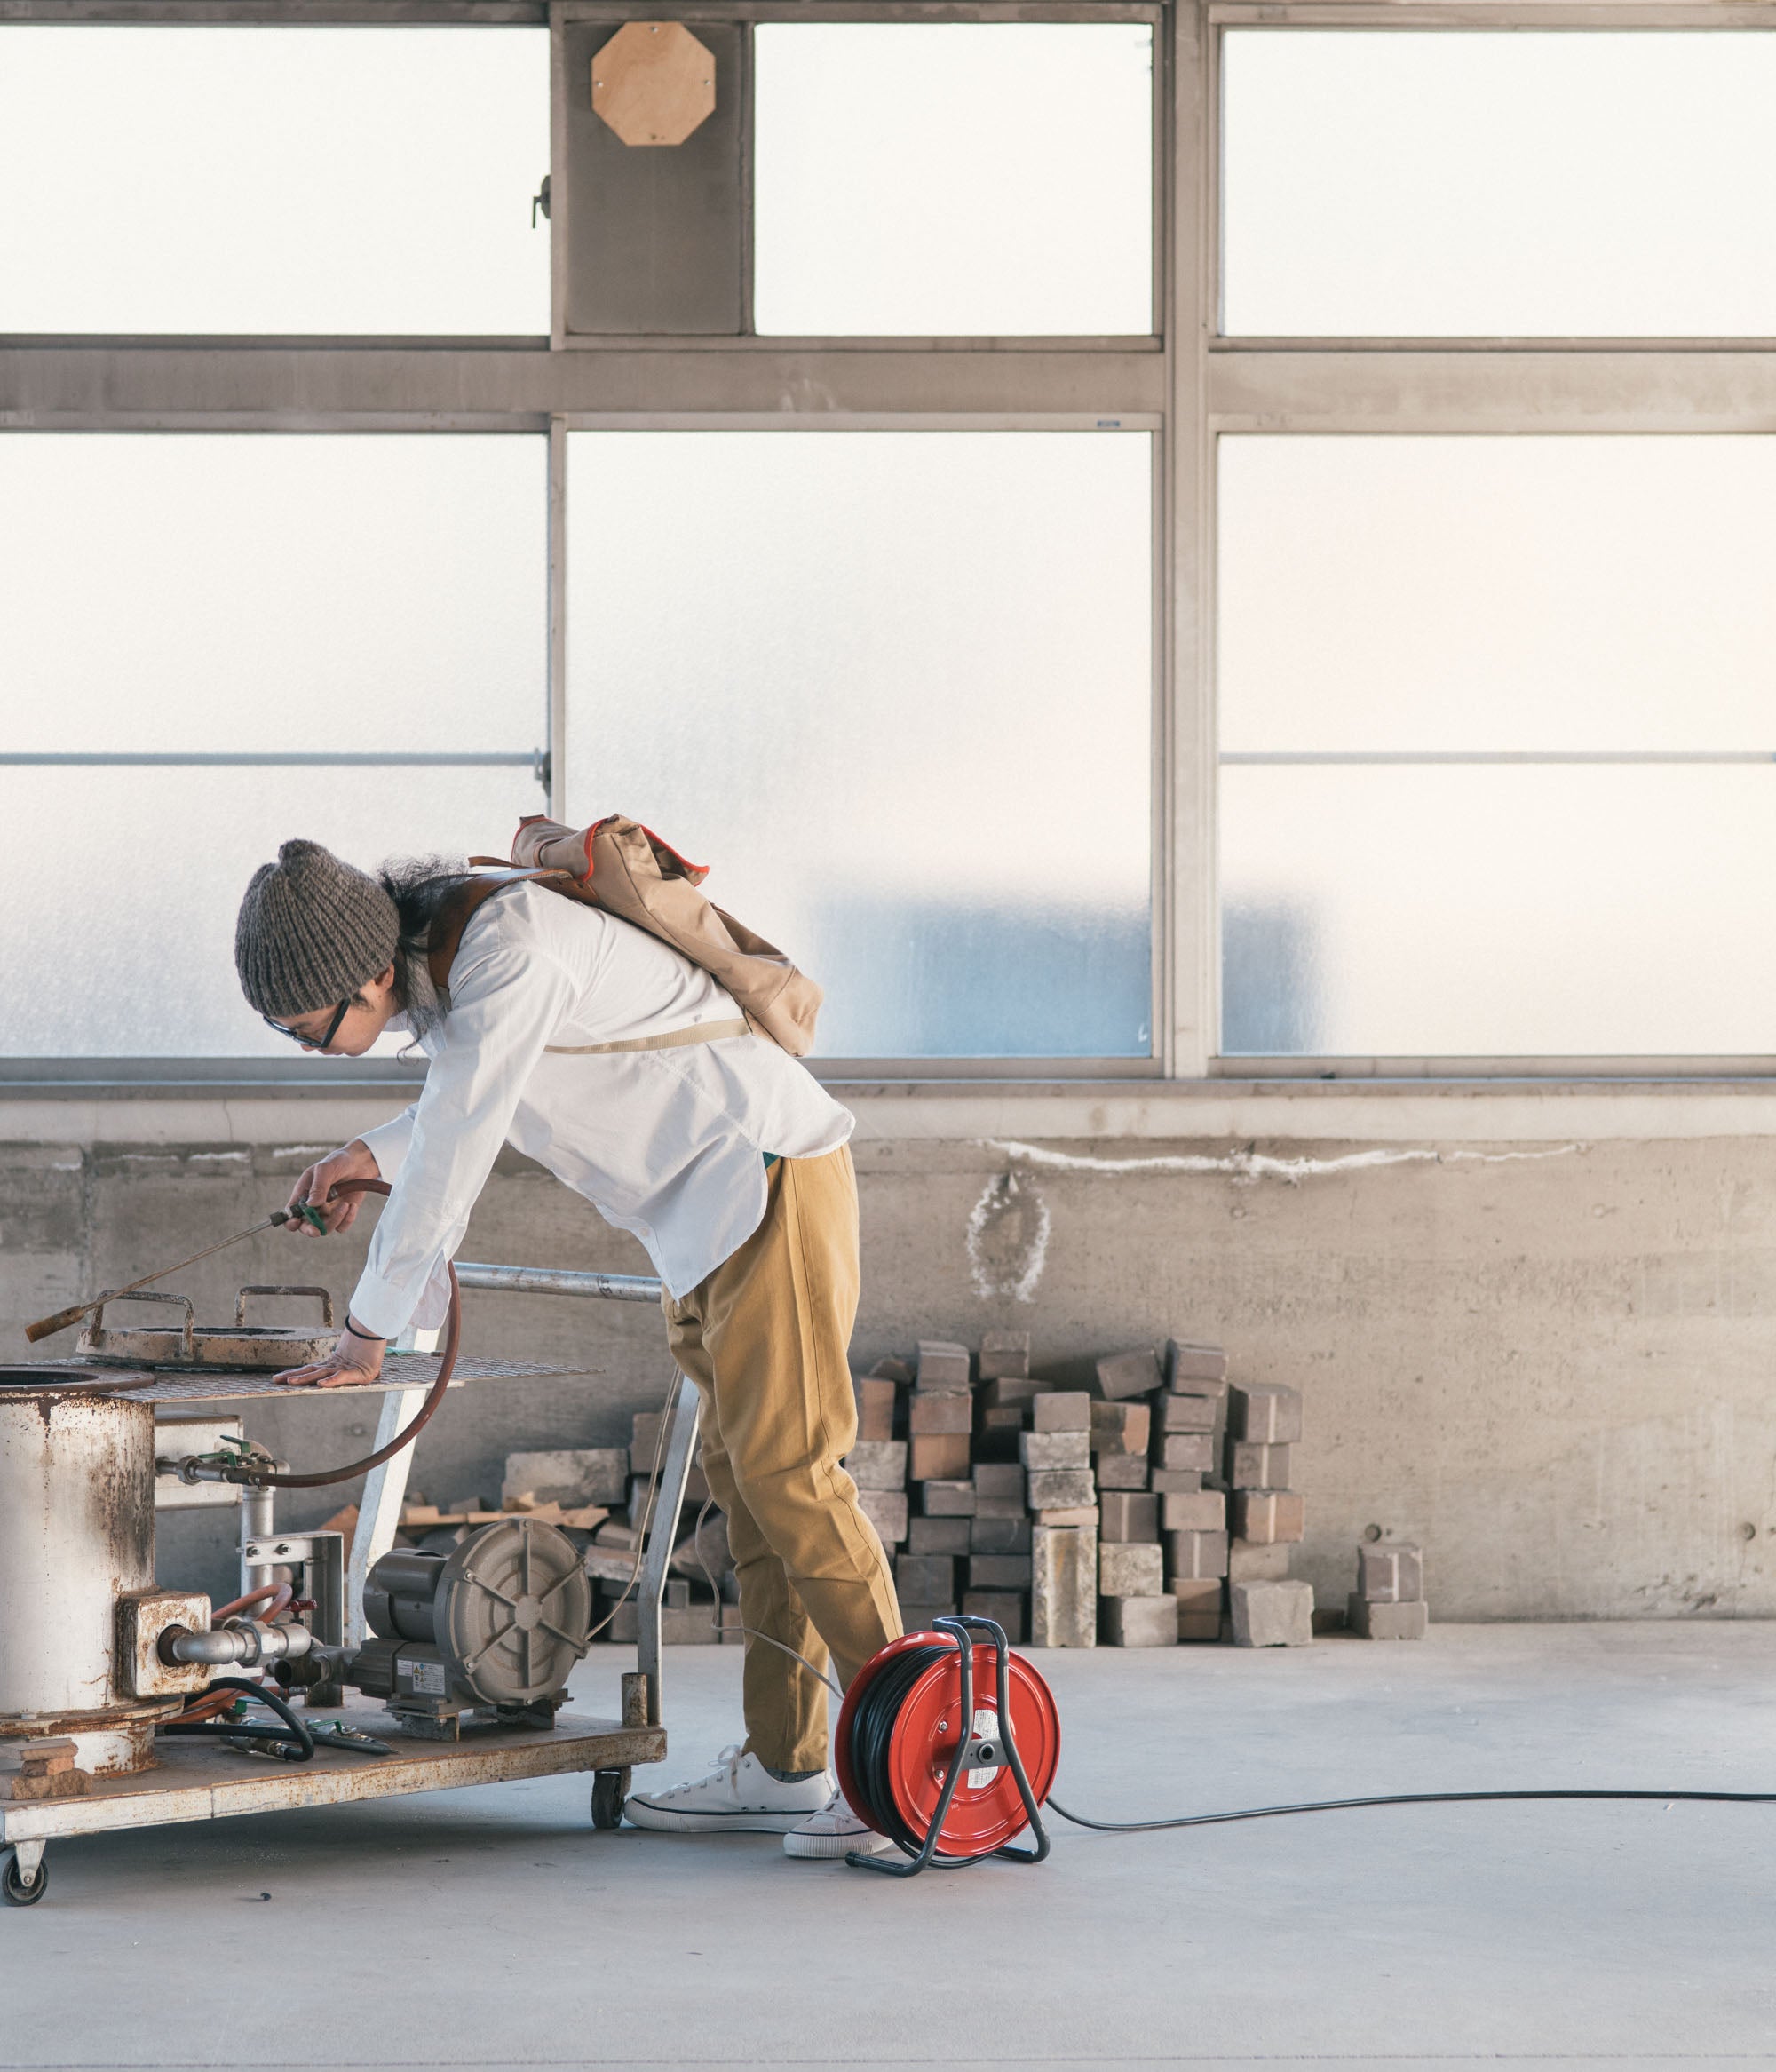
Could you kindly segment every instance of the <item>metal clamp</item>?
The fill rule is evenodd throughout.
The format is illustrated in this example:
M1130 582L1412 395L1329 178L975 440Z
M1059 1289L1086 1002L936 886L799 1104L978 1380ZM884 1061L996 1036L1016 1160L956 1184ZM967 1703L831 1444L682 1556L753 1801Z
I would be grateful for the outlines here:
M108 1291L94 1305L89 1330L93 1344L98 1344L102 1329L105 1306L123 1299L131 1302L168 1304L181 1307L184 1313L181 1332L184 1359L189 1363L195 1364L194 1306L190 1298L182 1295L160 1292Z
M246 1325L246 1301L249 1295L285 1295L318 1297L322 1304L322 1324L329 1329L335 1327L333 1299L329 1290L313 1284L247 1284L238 1290L235 1307L235 1322L238 1328Z

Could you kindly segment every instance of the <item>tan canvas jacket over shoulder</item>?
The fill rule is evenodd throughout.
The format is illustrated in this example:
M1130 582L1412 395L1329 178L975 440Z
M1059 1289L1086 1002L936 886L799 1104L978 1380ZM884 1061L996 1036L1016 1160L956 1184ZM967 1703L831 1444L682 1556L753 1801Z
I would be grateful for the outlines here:
M577 830L539 815L520 822L510 860L474 856L472 864L496 863L536 874L537 882L563 896L593 905L654 935L710 973L733 997L752 1029L772 1038L792 1055L804 1056L813 1048L822 989L778 949L706 899L699 889L708 869L690 863L639 822L614 814Z

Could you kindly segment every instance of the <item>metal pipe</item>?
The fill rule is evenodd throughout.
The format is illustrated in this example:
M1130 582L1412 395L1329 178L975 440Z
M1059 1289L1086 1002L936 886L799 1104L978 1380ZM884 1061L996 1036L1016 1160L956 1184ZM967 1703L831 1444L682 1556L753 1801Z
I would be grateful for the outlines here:
M556 1269L456 1263L457 1280L462 1289L558 1294L623 1301L659 1304L663 1290L657 1277Z
M309 1653L314 1643L312 1631L301 1625L269 1625L251 1620L230 1620L224 1627L200 1633L183 1628L170 1628L162 1638L162 1655L172 1663L213 1666L256 1665L267 1661L300 1657Z
M246 1551L250 1544L269 1539L274 1532L274 1493L266 1488L243 1487L241 1505L241 1595L245 1596L276 1580L274 1565L248 1560Z

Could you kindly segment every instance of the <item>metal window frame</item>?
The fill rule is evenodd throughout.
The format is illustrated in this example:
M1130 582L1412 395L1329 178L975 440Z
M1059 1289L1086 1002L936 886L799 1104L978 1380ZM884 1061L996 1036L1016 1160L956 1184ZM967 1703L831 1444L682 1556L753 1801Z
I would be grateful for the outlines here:
M1221 328L1221 40L1230 29L1384 29L1447 34L1490 30L1766 33L1776 28L1776 4L1740 0L1729 11L1707 0L1200 0L1203 35L1201 221L1212 249L1203 291L1201 425L1210 489L1191 572L1213 613L1216 456L1221 435L1526 436L1767 434L1776 428L1776 341L1739 338L1263 337L1227 333ZM1769 1056L1257 1056L1220 1053L1217 1042L1201 1062L1205 1078L1247 1081L1473 1082L1681 1081L1704 1085L1770 1074ZM1214 1027L1218 1033L1220 961L1217 853L1212 843L1202 877ZM1205 728L1212 732L1216 673L1211 629L1200 677ZM1684 761L1719 761L1721 754L1697 750Z
M1171 754L1177 728L1171 601L1174 266L1170 248L1173 0L702 0L663 7L638 0L0 0L0 25L441 25L545 27L551 31L551 161L559 216L551 218L551 336L529 338L0 336L0 432L530 433L548 437L549 795L551 810L566 810L566 439L569 427L746 425L778 429L1096 429L1104 418L1149 434L1154 444L1153 1045L1146 1059L833 1059L818 1068L833 1080L1152 1080L1177 1068L1171 1004L1176 969ZM568 22L663 18L691 21L1140 21L1154 29L1154 331L1127 337L563 337L560 29ZM119 1084L265 1083L266 1060L115 1060ZM54 1080L53 1060L0 1060L0 1070ZM83 1060L75 1076L89 1091L101 1061Z

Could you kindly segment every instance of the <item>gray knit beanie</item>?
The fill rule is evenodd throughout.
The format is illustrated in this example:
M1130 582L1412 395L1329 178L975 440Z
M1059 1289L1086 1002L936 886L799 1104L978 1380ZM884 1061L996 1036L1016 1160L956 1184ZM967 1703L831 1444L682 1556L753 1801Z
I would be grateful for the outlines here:
M276 863L262 865L253 875L238 913L235 940L236 966L248 1003L260 1013L281 1019L336 1006L392 964L400 932L395 901L377 879L340 860L319 843L297 838L281 844Z

